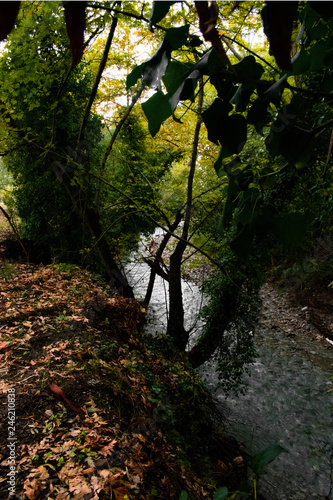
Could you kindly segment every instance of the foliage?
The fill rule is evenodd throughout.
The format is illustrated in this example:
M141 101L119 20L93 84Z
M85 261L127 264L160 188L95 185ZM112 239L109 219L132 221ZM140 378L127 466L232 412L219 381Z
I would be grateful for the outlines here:
M157 221L161 219L159 211L160 201L160 183L177 153L171 148L166 148L163 144L157 145L152 145L150 136L139 112L133 111L123 126L109 156L102 175L101 190L98 194L98 201L102 207L102 219L108 231L108 235L119 255L128 254L136 245L141 234L149 235L154 229ZM107 135L104 139L105 143L109 139ZM121 108L119 116L124 112Z
M15 187L12 195L22 222L24 235L36 242L50 245L56 255L62 259L78 260L78 252L88 241L77 216L73 212L70 202L59 181L54 179L47 157L47 149L52 148L56 150L61 163L66 162L69 169L72 154L79 129L79 121L85 102L90 90L90 78L89 71L75 70L67 83L67 91L59 101L67 64L64 64L60 72L55 63L60 56L66 61L68 46L67 35L53 5L25 5L19 19L19 26L12 35L12 42L7 48L1 60L0 74L3 82L1 96L2 101L6 106L6 112L2 115L9 128L4 146L10 151L4 159L7 169L12 173ZM99 119L93 118L88 130L91 149L99 138ZM33 24L35 15L40 16L42 23L36 31ZM40 144L45 152L42 156L35 143ZM23 72L28 76L21 81ZM89 180L85 188L89 191ZM23 57L28 51L29 57ZM90 158L95 154L91 150Z
M258 185L253 184L254 167L244 164L241 153L248 138L248 131L253 127L265 136L265 144L271 156L282 156L288 162L289 170L297 172L311 160L315 145L315 138L330 126L330 119L324 125L317 115L312 113L323 98L321 93L311 89L304 93L301 85L293 86L296 77L319 69L315 54L321 51L323 65L327 60L326 67L327 82L330 72L327 39L331 21L308 4L300 5L298 13L280 5L276 7L276 19L271 18L274 6L266 6L262 13L265 29L269 34L271 48L281 66L288 70L281 73L279 80L262 80L266 67L251 54L234 64L219 60L217 52L211 49L190 69L183 63L184 75L177 83L173 74L173 66L166 61L162 70L157 60L165 53L178 49L178 33L183 33L179 27L177 32L168 29L164 39L165 43L152 59L140 66L143 80L146 70L154 74L157 81L164 80L168 94L164 94L160 90L142 105L154 136L165 118L171 114L179 102L190 98L190 94L184 91L186 85L193 81L195 86L199 76L208 75L216 91L216 98L202 116L208 131L208 139L222 147L214 168L220 176L226 176L229 184L223 222L225 228L233 216L238 223L238 237L234 242L233 249L241 249L243 254L247 252L256 233L265 231L272 222L278 236L280 223L295 236L295 228L301 224L301 218L285 217L280 221L264 202ZM298 17L298 22L303 24L306 32L296 40L298 52L292 65L288 62L288 39L291 35L290 22L294 16ZM279 44L274 35L279 23L283 24L282 38ZM272 170L262 172L258 181L269 174L279 176L274 162ZM151 117L149 110L154 108L156 99L162 106L159 113ZM133 84L132 75L140 75L135 68L128 79L128 86ZM298 214L295 208L288 207L288 213ZM286 42L286 47L281 43L284 37ZM300 232L298 240L304 235ZM299 176L306 177L301 171ZM329 93L325 101L329 102Z
M208 303L202 309L201 316L205 321L198 344L202 344L202 349L210 349L214 346L214 358L219 378L224 389L227 394L231 391L236 392L244 390L243 383L243 375L247 368L248 364L252 362L256 354L253 339L253 332L257 318L259 302L258 292L263 279L262 269L257 259L252 259L252 262L242 266L235 255L231 251L223 254L222 263L225 273L214 274L203 283L203 290L209 298Z

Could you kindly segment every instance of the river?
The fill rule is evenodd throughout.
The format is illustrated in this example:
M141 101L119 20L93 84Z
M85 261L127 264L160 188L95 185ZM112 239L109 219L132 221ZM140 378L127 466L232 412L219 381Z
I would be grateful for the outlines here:
M295 311L296 319L286 318L282 325L271 320L272 304L278 300L273 291L265 289L263 293L263 318L256 329L255 340L258 356L250 368L250 375L246 376L247 389L244 395L227 397L219 386L216 371L210 367L201 367L200 372L208 389L214 394L223 414L227 416L226 430L252 455L260 451L270 444L279 444L287 450L271 463L259 482L259 491L268 500L333 500L333 393L330 381L333 371L333 346L329 341L313 342L306 334L299 338L294 332L299 328L305 333L306 325L300 321ZM146 330L153 335L165 331L167 318L167 284L157 276L152 301L149 308ZM201 325L194 320L203 300L199 288L195 285L183 282L184 308L186 312L186 328L193 326L193 336L198 333ZM129 279L138 298L144 295L149 276L149 267L134 255L126 267ZM287 326L297 319L298 323L292 329ZM278 313L281 317L285 313L279 305ZM162 233L157 232L154 237L158 239Z

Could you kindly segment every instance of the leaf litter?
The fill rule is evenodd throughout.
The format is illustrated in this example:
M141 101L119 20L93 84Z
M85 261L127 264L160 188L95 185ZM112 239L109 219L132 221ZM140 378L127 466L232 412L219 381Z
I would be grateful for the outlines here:
M168 395L165 407L155 398L159 390L146 381L152 377L173 396L178 378L176 366L186 373L182 361L175 361L175 373L171 372L162 359L143 345L140 330L145 314L144 309L134 300L111 295L111 291L86 271L76 268L64 271L61 265L42 266L14 263L11 278L0 278L0 386L2 403L0 417L0 464L3 472L0 478L0 491L3 497L8 494L7 404L7 390L15 387L16 413L16 495L23 500L78 500L178 498L182 490L187 491L195 498L212 498L216 486L193 471L189 465L181 461L164 432L162 423L168 419ZM244 462L229 444L227 458L219 456L212 467L217 478L234 481L243 474Z

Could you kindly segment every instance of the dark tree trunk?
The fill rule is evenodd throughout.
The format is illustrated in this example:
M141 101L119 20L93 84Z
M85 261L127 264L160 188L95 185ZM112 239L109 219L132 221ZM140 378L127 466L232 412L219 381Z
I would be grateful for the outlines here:
M174 345L180 350L185 350L188 340L188 334L184 327L184 313L182 292L181 279L181 263L183 254L186 247L186 243L182 241L179 241L174 252L173 253L170 258L169 283L169 316L168 320L167 333L173 340Z
M167 232L164 236L155 254L153 263L146 261L151 266L151 270L150 277L144 301L144 303L148 306L151 298L155 281L156 274L162 275L163 278L169 281L169 275L165 276L165 271L163 270L164 275L159 272L163 253L171 237L171 233ZM181 220L182 216L181 212L179 210L176 215L175 221L168 227L169 231L174 232L177 228Z
M193 368L197 368L207 361L214 353L220 344L221 340L221 333L220 335L222 325L219 325L219 329L215 330L199 339L195 346L187 353L188 358Z
M202 122L201 115L203 100L203 85L201 80L201 85L199 93L198 114L194 135L190 165L190 170L187 183L187 196L184 223L181 238L178 242L174 251L170 258L169 283L169 316L168 320L167 333L173 340L175 346L179 349L184 351L188 342L189 334L185 329L184 324L184 313L182 292L181 279L181 266L184 253L186 249L192 212L193 184L197 158L200 128Z

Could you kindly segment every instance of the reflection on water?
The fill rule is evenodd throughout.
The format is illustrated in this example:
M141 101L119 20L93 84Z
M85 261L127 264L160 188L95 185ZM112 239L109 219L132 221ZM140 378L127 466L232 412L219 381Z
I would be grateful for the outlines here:
M215 371L204 367L200 371L208 388L214 393L220 403L224 414L228 414L228 429L246 449L251 454L257 453L270 444L281 444L288 452L281 455L270 465L259 483L262 494L269 500L312 500L333 499L332 483L333 451L333 393L328 393L328 384L331 374L325 372L305 358L294 339L286 337L282 331L261 326L256 333L255 338L259 356L251 368L251 375L247 377L248 388L245 395L226 398L222 389L218 388L218 379ZM166 330L167 309L167 285L161 277L156 277L153 297L149 310L147 329L152 335ZM144 296L149 277L149 267L144 263L139 263L133 254L133 259L127 266L128 275L137 296ZM186 313L187 329L193 324L202 300L198 286L183 283L184 307ZM309 349L321 348L315 346L309 342Z

